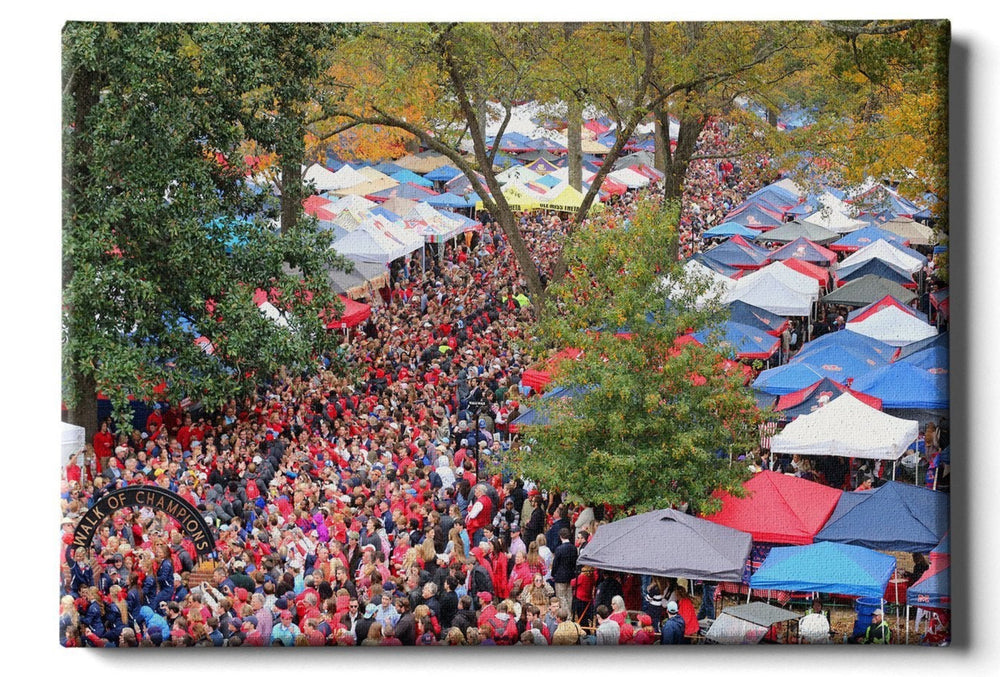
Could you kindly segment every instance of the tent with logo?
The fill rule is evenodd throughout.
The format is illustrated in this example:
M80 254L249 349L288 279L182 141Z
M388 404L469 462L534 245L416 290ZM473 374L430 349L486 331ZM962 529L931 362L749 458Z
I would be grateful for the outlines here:
M870 359L877 363L873 366L880 366L891 361L896 353L897 349L876 339L847 331L837 331L828 333L809 342L804 345L794 359L796 361L806 360L807 356L822 349L835 346L839 349L849 351L866 360Z
M837 260L837 255L828 249L808 240L804 237L800 237L771 252L767 258L771 261L781 261L791 259L802 261L825 267L832 265Z
M576 563L603 570L699 580L739 582L751 547L751 538L749 534L671 509L661 509L633 516L599 526L590 542L581 552Z
M789 325L788 319L758 307L753 306L742 301L734 301L728 305L731 321L750 326L774 336L779 336Z
M724 218L723 222L732 222L759 231L769 231L778 227L783 223L783 217L781 213L764 207L758 204L751 203L732 211Z
M771 439L771 451L776 454L788 454L837 456L883 460L897 460L918 437L918 424L914 421L899 419L874 409L853 396L843 396L835 399L811 414L800 416Z
M917 409L947 411L950 404L948 371L946 367L934 367L926 368L914 363L908 359L883 366L858 377L852 385L856 390L880 398L886 409Z
M852 492L853 496L842 499L826 524L816 536L816 540L859 546L876 550L928 553L939 544L948 531L949 517L949 495L944 493L902 482L889 481L876 489L864 492Z
M697 332L691 335L701 344L717 346L724 350L732 352L730 356L739 359L757 359L764 360L768 359L778 351L781 343L779 338L756 328L735 322L729 321L719 326Z
M749 533L754 542L799 545L812 543L815 536L824 526L836 507L842 491L818 483L781 473L764 470L742 484L747 496L740 498L718 490L713 496L722 500L721 510L704 518L714 523Z
M777 400L773 407L775 411L779 413L780 420L789 421L801 416L815 412L821 407L844 394L849 394L875 409L882 410L882 402L879 398L864 394L850 388L829 378L824 378L819 381L798 391L778 396Z
M700 253L705 257L710 258L725 265L741 269L754 270L764 265L769 251L749 243L737 234L725 242Z
M795 392L823 378L829 378L838 383L845 383L850 379L856 379L868 373L875 368L881 366L886 362L860 352L835 346L827 346L811 351L805 355L798 355L787 364L762 371L754 382L754 387L762 391L780 395Z
M771 549L762 565L750 578L750 587L754 589L828 593L881 599L896 566L896 561L894 557L861 547L836 543L821 542L808 545L777 547Z
M894 233L875 226L868 226L853 232L834 242L829 245L829 250L840 252L855 252L879 239L906 245L910 244L908 240Z

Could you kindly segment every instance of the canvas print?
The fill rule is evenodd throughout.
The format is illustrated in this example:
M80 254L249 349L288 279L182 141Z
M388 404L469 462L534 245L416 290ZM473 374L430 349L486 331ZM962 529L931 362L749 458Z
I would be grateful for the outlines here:
M67 23L63 30L63 344L59 643L65 647L859 644L950 644L949 529L948 21L902 19L780 22L432 23Z

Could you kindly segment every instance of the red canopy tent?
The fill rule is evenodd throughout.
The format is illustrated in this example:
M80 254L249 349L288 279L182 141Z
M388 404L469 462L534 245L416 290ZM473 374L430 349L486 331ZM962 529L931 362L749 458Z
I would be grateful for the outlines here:
M371 312L370 306L340 295L339 298L344 305L344 310L341 316L333 319L326 324L326 329L345 329L354 327L368 319Z
M530 387L537 392L541 392L548 383L551 382L554 373L560 362L567 359L578 359L583 353L583 351L575 348L568 348L557 353L546 362L546 369L525 369L521 376L521 385Z
M836 282L836 276L829 269L804 261L797 259L785 259L779 263L795 271L813 278L817 280L823 289L831 289L831 275Z
M801 545L813 544L815 536L823 527L836 507L843 492L839 490L811 481L770 471L762 471L743 484L748 496L739 498L723 492L716 492L715 496L723 501L722 509L713 515L703 515L704 519L751 534L755 542Z

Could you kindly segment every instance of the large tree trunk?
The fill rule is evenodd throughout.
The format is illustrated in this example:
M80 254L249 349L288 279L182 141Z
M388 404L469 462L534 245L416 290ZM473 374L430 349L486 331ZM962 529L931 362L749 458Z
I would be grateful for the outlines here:
M654 119L654 167L659 171L665 173L667 157L670 151L669 141L669 124L664 125L661 120L658 114Z
M568 179L571 186L582 193L582 103L576 95L568 97L568 125L567 129L568 151Z
M84 427L86 431L86 439L91 441L98 428L97 395L96 382L92 376L77 373L64 376L73 380L73 387L76 397L75 406L69 407L67 419L69 423Z

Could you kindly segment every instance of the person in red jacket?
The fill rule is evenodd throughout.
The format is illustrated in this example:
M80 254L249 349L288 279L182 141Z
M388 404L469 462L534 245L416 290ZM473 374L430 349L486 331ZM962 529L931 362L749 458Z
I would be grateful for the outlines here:
M697 611L685 587L678 587L675 592L676 600L678 607L678 611L685 622L685 636L693 636L698 634L700 629L699 623L697 617Z
M485 486L481 485L477 485L474 490L476 498L475 502L469 509L466 519L466 524L471 544L474 546L479 544L483 539L483 527L490 523L492 518L492 502L487 493Z

